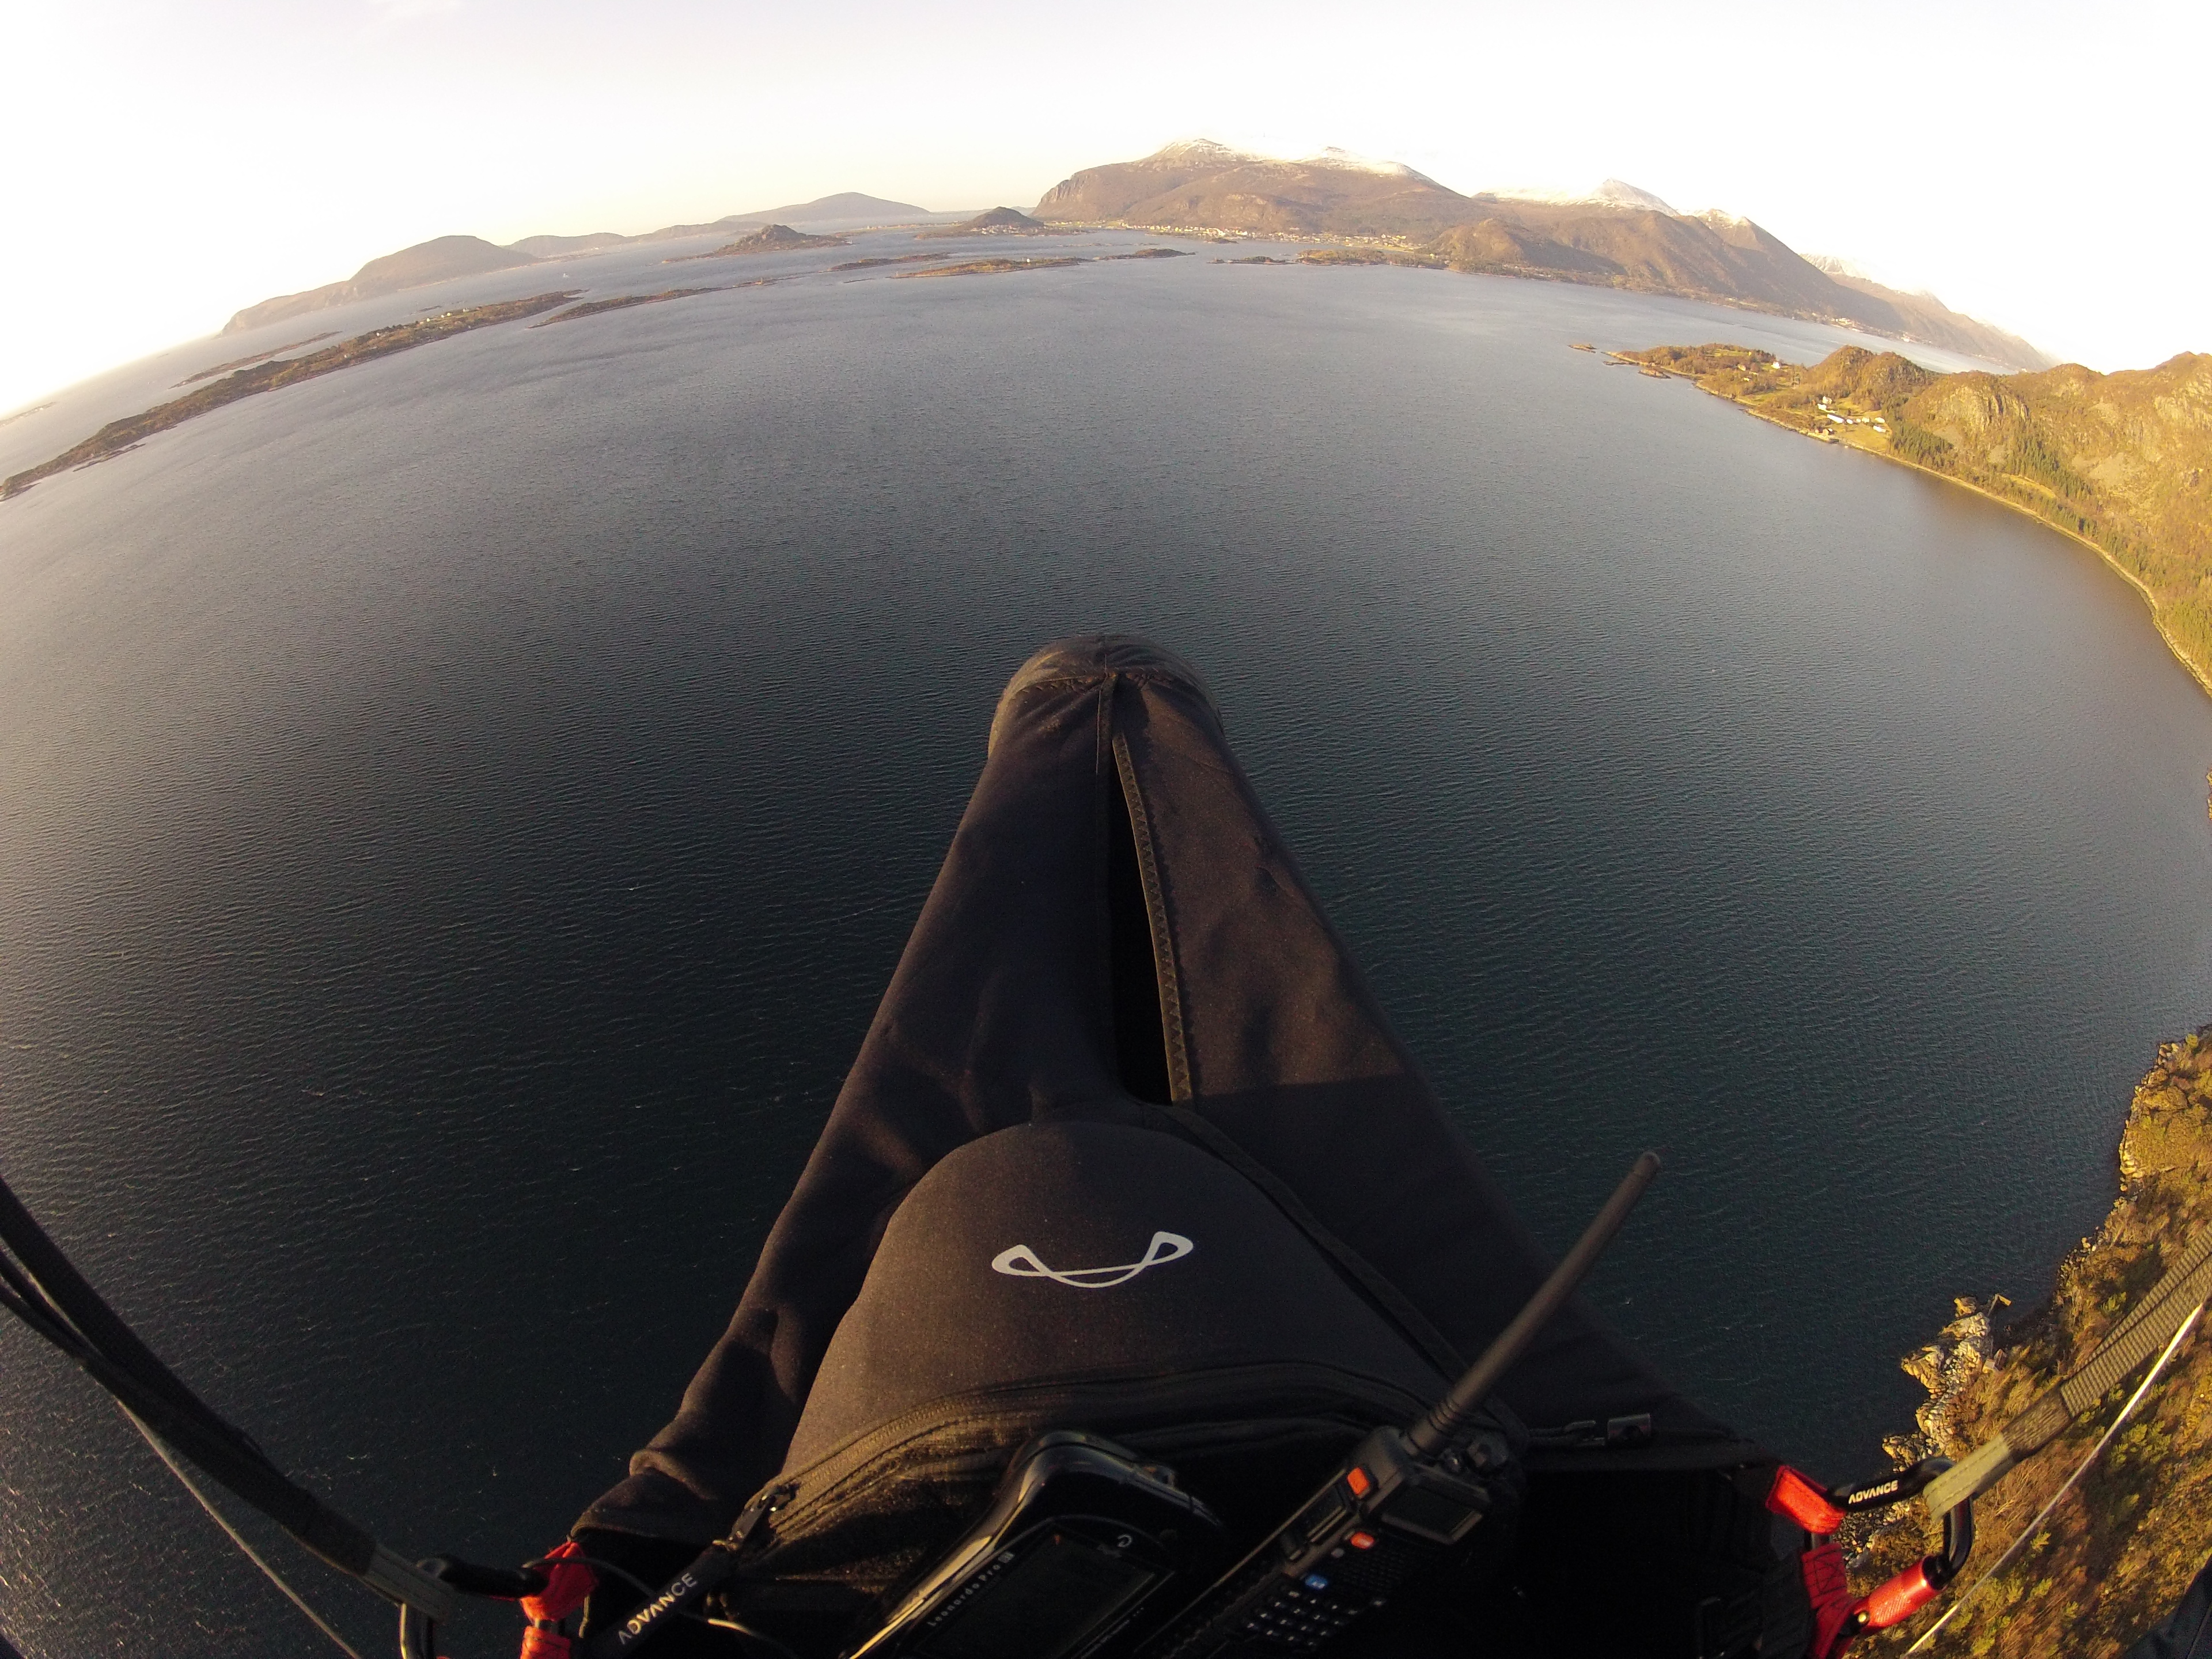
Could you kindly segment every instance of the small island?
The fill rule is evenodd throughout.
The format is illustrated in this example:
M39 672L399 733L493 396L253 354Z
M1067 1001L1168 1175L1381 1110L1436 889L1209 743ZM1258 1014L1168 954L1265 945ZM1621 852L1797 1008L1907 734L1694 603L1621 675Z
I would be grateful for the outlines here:
M1383 265L1437 270L1449 269L1449 262L1442 254L1407 252L1378 247L1336 246L1304 249L1297 257L1297 264L1338 266L1363 265Z
M841 236L808 234L785 224L773 223L705 253L675 258L662 263L682 263L694 260L849 246L848 240Z
M2184 353L2152 369L2104 374L2072 363L2033 374L1936 373L1898 354L1844 346L1809 368L1747 346L1718 343L1606 354L1655 378L1682 377L1763 419L1820 441L1850 447L1944 477L2041 520L2094 550L2142 592L2169 648L2209 691L2212 685L2212 432L2197 412L2212 404L2212 356Z
M1011 207L1000 205L957 224L933 228L917 233L916 240L961 238L975 235L1032 235L1065 233L1065 228L1052 226Z
M947 261L956 256L934 253L912 253L896 256L872 256L834 264L830 268L833 273L872 269L898 264Z
M1088 262L1080 258L1065 256L1030 258L988 258L946 265L935 265L895 273L895 279L975 276L1072 266Z

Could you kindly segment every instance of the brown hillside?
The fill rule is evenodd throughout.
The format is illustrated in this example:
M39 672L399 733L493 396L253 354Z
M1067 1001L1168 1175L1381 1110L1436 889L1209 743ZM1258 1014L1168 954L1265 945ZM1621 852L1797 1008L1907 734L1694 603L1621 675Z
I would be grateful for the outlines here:
M1326 155L1293 162L1255 156L1206 141L1188 141L1135 161L1085 169L1048 191L1034 210L1041 221L1389 241L1468 270L1600 283L1832 321L1977 355L2010 368L2040 368L2049 361L2022 341L1958 314L1928 296L1905 296L1864 282L1850 284L1805 259L1759 225L1718 213L1692 216L1664 210L1648 194L1612 182L1607 198L1554 203L1489 194L1465 197L1408 168Z
M308 313L454 277L526 265L537 262L532 253L497 246L474 236L455 235L438 238L369 261L348 281L293 295L275 297L236 313L221 331L225 334L239 332Z
M1506 219L1494 216L1450 229L1429 245L1428 251L1445 259L1454 269L1512 274L1565 275L1604 279L1617 273L1613 263Z
M1042 222L1006 205L993 208L955 224L932 228L917 233L917 240L947 239L981 234L1033 234L1045 232L1052 228Z
M621 246L632 240L617 233L601 232L574 235L543 234L526 237L509 246L515 251L541 260L593 252L601 249Z
M2008 377L1978 372L1937 375L1895 354L1844 348L1811 368L1776 363L1747 347L1664 347L1629 356L1655 368L1684 375L1773 421L1868 449L1956 479L2032 513L2091 543L2143 589L2170 647L2212 689L2212 356L2183 354L2153 369L2102 374L2075 364Z
M1460 228L1428 245L1459 269L1565 277L1851 324L1865 331L1933 344L2020 369L2047 368L2050 359L2024 340L1950 310L1929 295L1910 295L1820 269L1754 223L1718 214L1688 216L1578 204L1549 204L1480 196L1474 200L1495 216L1477 226Z
M1290 161L1249 155L1203 140L1175 143L1142 160L1085 169L1048 191L1032 211L1036 218L1053 222L1105 222L1204 228L1287 235L1305 234L1358 237L1431 235L1472 217L1469 199L1407 168L1389 173L1323 161Z
M1583 209L1578 211L1492 198L1482 204L1496 209L1496 222L1526 238L1569 251L1570 258L1536 249L1548 262L1536 267L1573 275L1590 274L1617 285L1831 319L1847 316L1869 326L1887 329L1896 319L1862 304L1774 237L1748 222L1670 215L1646 210Z
M2016 368L2037 370L2057 366L2057 361L2021 337L1950 309L1930 294L1899 291L1848 271L1830 271L1838 285L1887 303L1900 321L1902 334Z

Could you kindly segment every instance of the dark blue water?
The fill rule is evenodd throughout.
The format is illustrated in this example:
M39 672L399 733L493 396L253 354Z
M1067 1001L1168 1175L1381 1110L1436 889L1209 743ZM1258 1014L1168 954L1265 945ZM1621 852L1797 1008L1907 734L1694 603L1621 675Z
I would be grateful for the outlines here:
M819 256L772 263L793 280L538 329L491 329L239 404L0 507L0 1170L161 1351L291 1467L403 1549L518 1559L549 1544L660 1423L725 1318L858 1042L967 796L998 685L1036 643L1077 629L1150 631L1207 670L1261 793L1405 1036L1539 1233L1563 1243L1645 1143L1671 1164L1594 1294L1680 1385L1780 1450L1838 1478L1872 1465L1915 1398L1894 1363L1968 1291L2031 1298L2109 1199L2117 1127L2155 1046L2212 1013L2211 705L2163 652L2135 594L2079 547L1983 501L1565 349L1731 337L1818 356L1827 331L1603 292L1411 270L1230 268L1198 258L927 283L830 277ZM27 1654L303 1655L313 1633L225 1547L87 1383L12 1329L0 1333L0 1622ZM131 392L202 365L189 352L1 430L9 471L73 441ZM301 1574L367 1646L389 1644L380 1609L310 1565ZM664 288L672 276L635 253L572 266L571 286ZM513 1650L499 1616L457 1634L455 1656ZM550 285L528 272L457 287L465 300Z

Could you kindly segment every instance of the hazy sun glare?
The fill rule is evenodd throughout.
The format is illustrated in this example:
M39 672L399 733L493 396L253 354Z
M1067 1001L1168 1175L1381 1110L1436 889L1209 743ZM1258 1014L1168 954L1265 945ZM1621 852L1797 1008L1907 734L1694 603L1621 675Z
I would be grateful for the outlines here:
M210 331L243 304L346 276L367 258L434 235L636 231L853 189L941 209L1030 204L1066 173L1195 134L1292 155L1333 145L1407 161L1459 190L1628 179L1686 211L1719 205L1758 220L1802 252L1837 253L2099 368L2142 366L2212 342L2199 293L2212 244L2203 210L2197 87L2212 35L2202 5L1574 6L1133 3L1109 10L1017 7L1000 0L805 6L658 0L619 8L499 0L349 0L345 3L6 0L0 135L10 167L0 410L175 341Z

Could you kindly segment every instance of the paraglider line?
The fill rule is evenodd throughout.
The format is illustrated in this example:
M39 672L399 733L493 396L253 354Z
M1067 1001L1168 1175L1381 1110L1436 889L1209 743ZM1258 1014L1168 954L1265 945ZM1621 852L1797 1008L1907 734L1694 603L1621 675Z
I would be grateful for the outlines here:
M1921 1653L1988 1582L2005 1568L2037 1534L2060 1501L2069 1493L2103 1454L2150 1391L2201 1316L2207 1304L2200 1301L2167 1343L2165 1349L2107 1430L2062 1485L2002 1555L1966 1591L1954 1600L1941 1618L1907 1650L1907 1655Z
M119 1407L173 1475L235 1546L331 1642L353 1659L363 1657L255 1548L250 1541L226 1517L146 1424L118 1403Z

